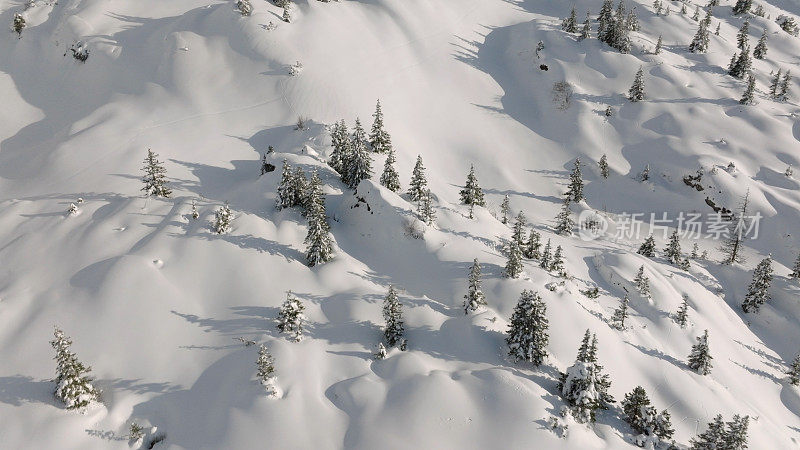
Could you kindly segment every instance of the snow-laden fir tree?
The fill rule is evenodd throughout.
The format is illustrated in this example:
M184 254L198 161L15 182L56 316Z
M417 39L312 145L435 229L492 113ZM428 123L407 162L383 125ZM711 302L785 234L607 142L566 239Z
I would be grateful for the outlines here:
M698 29L689 47L690 52L695 53L704 53L708 50L709 42L709 28L712 15L710 7L705 17L699 24Z
M506 194L501 205L501 221L504 225L508 223L508 218L511 211L510 210L510 203L509 196Z
M737 414L733 416L732 421L726 422L726 431L724 441L724 446L720 446L720 448L735 450L742 450L747 448L747 439L749 420L749 416L741 416Z
M666 259L670 261L672 264L679 265L682 259L681 247L678 232L676 228L670 236L669 242L667 246L664 251Z
M749 19L745 19L740 29L737 34L737 47L743 50L749 46Z
M525 237L525 233L524 229L526 220L524 213L520 211L517 216L514 224L512 228L512 236L511 240L515 243L521 248L524 246Z
M699 258L699 247L697 243L695 242L693 245L692 250L690 256L691 259L696 260Z
M800 254L798 254L798 256L795 262L791 272L790 271L789 277L795 279L800 279Z
M753 57L757 59L764 59L766 55L768 50L767 45L767 32L766 27L762 33L761 37L760 37L758 42L754 49L753 53Z
M579 158L575 158L574 166L569 176L570 182L568 191L566 195L570 197L573 202L580 202L584 198L583 191L584 187L584 183L582 178L581 167L580 168L581 163Z
M425 175L425 168L423 165L422 159L420 155L418 155L414 168L412 172L412 176L407 193L410 201L419 203L427 191L427 181Z
M387 355L387 350L383 343L379 342L376 347L376 351L373 355L376 360L382 360L386 359Z
M291 180L292 197L294 201L293 206L302 206L304 209L303 214L306 215L308 211L309 183L305 173L302 168L298 166L294 169Z
M561 245L558 245L553 255L552 261L549 268L550 271L555 273L561 277L567 277L564 259L563 254L563 249Z
M484 294L481 289L481 268L477 258L473 261L468 278L468 293L464 296L465 300L464 305L465 315L475 311L480 307L486 305L486 302Z
M638 386L631 392L626 394L621 404L624 415L624 419L631 427L638 436L634 437L634 441L638 444L648 442L653 446L647 448L657 448L661 441L670 439L674 433L671 423L671 419L669 413L665 410L659 413L656 408L652 406L649 398L643 387Z
M635 102L644 100L645 96L645 90L643 69L644 68L640 67L637 72L635 76L634 81L628 92L628 97L630 101Z
M390 285L383 304L383 315L386 325L384 329L384 336L387 343L390 347L395 346L403 346L404 336L404 325L402 313L402 306L399 301L397 293L394 286Z
M793 36L797 36L800 29L794 17L786 16L788 15L780 14L776 20L781 29Z
M547 354L546 348L549 340L548 331L548 320L546 316L546 305L538 293L527 290L523 290L510 320L506 342L509 348L509 356L513 358L515 362L524 361L532 363L536 366L542 365Z
M798 354L793 360L790 365L790 369L786 372L789 377L789 383L794 386L800 385L800 354Z
M520 247L513 239L509 244L508 249L507 262L504 271L504 276L507 278L517 278L521 275L523 270L522 251Z
M26 26L26 21L22 15L18 13L15 13L13 18L12 27L14 31L18 34L18 37L21 37L21 33Z
M656 15L661 15L663 7L661 0L654 0L653 5L654 13L655 11Z
M794 173L793 167L790 163L785 170L784 175L788 178L792 178Z
M427 189L426 192L420 202L419 213L423 221L427 225L432 225L436 219L436 215L434 209L433 210L432 195L430 189Z
M686 327L688 319L688 295L683 293L681 306L679 308L674 317L675 322L682 328Z
M737 15L744 14L749 12L752 6L752 0L737 0L733 8L733 13Z
M725 425L723 421L722 415L718 415L712 420L714 421L708 423L707 428L703 433L690 440L691 448L693 450L710 450L725 449L725 438L726 434L725 429Z
M302 341L304 326L306 319L304 313L305 307L301 300L293 295L289 292L286 299L280 307L277 318L277 329L282 333L287 334L290 339L296 342Z
M779 88L776 96L778 100L783 101L788 101L789 97L790 82L792 78L789 70L788 69L784 76L782 80L781 80Z
M699 4L696 8L694 13L692 17L691 16L692 20L697 21L699 20L700 13L700 9Z
M542 252L540 259L540 267L546 270L550 269L552 259L551 246L551 241L549 238Z
M344 175L344 162L349 159L349 154L351 149L350 144L349 133L345 121L343 120L334 124L331 131L331 139L333 148L330 159L328 163L335 171L341 175Z
M92 379L90 375L91 367L85 365L78 360L75 354L70 349L72 342L70 338L66 337L60 329L56 327L54 331L54 338L50 343L56 353L55 359L57 364L55 381L56 385L55 396L64 403L67 409L76 409L88 406L93 401L97 401L100 392L91 384Z
M162 162L157 161L158 155L154 153L151 149L148 149L147 156L144 161L144 165L142 169L145 174L142 180L144 184L143 190L147 196L151 196L169 198L172 192L167 186L166 177L166 169Z
M394 151L390 146L387 151L388 153L380 179L380 184L393 192L397 192L401 189L399 176L394 166L396 160Z
M614 312L611 319L611 323L614 328L621 331L625 329L625 321L628 317L628 313L629 297L627 291L624 296L620 301L618 308Z
M571 235L575 225L575 223L572 217L570 207L570 196L566 195L563 201L561 209L555 219L556 223L554 229L555 232L562 235Z
M376 106L375 112L373 115L374 120L369 137L369 144L373 151L379 153L384 153L392 149L391 138L389 134L385 129L383 119L383 114L381 108L380 100L378 100Z
M604 0L598 16L598 39L604 43L608 39L609 31L614 20L613 13L613 0Z
M743 242L745 239L748 226L746 220L748 212L749 200L749 188L740 201L738 210L733 219L728 229L727 237L720 247L720 250L723 256L723 264L743 263L745 260L743 250Z
M287 2L284 6L283 9L282 20L287 23L291 23L290 3L291 2Z
M657 55L661 53L663 43L661 34L659 36L653 53Z
M587 330L577 356L576 362L560 375L558 389L562 397L572 410L573 415L578 422L594 422L596 409L608 409L615 399L608 393L611 383L608 375L602 373L602 366L597 363L597 338Z
M528 239L525 245L523 253L526 258L535 259L539 259L540 255L540 249L541 245L540 241L541 237L539 233L535 229L531 228L530 232L528 235Z
M634 6L628 13L625 24L628 31L640 31L640 25L636 11L636 6Z
M617 7L613 20L606 35L606 39L604 42L622 53L629 53L631 48L630 39L628 33L630 31L629 22L626 16L626 11L622 0L620 0Z
M485 206L484 195L482 190L479 185L474 169L474 165L471 165L464 188L460 192L460 199L463 204L469 205L470 209L469 216L471 220L474 216L474 206Z
M745 46L741 53L737 55L733 55L736 57L734 64L729 68L728 74L738 79L742 79L750 72L752 64L752 60L749 51L750 51L749 46Z
M249 0L238 0L236 5L239 11L242 16L250 16L252 13L253 8L252 5Z
M603 154L600 159L598 163L598 166L600 170L601 176L606 180L609 176L609 167L606 154Z
M688 366L696 372L702 375L708 375L710 372L712 367L711 360L713 359L710 353L708 338L708 330L705 330L703 335L696 338L697 339L697 343L693 345L688 360Z
M580 34L577 40L581 41L590 37L591 29L590 15L590 11L587 10L586 17L583 23Z
M259 347L258 357L256 363L257 371L256 376L259 382L265 387L268 396L272 396L276 394L275 379L275 373L274 360L265 345L261 344Z
M223 234L228 232L231 230L233 218L233 213L226 201L215 213L215 217L214 221L212 225L213 230L218 234Z
M284 159L283 163L281 179L278 186L277 190L276 207L278 210L291 207L298 203L295 197L295 184L294 175L291 167L286 159Z
M769 91L770 97L773 99L777 99L780 87L782 71L783 70L779 68L779 69L774 75L770 84Z
M326 214L325 207L325 199L322 190L322 184L315 170L312 176L309 188L307 206L308 231L304 242L307 246L306 251L306 259L308 266L312 267L319 264L325 263L333 258L332 240L329 232L330 228Z
M574 4L569 16L563 20L562 24L561 29L569 33L577 33L577 23L576 10Z
M197 205L195 200L192 200L191 207L191 215L192 219L198 219L199 217L199 213L197 209Z
M773 279L772 257L768 254L767 258L763 259L757 266L754 271L752 280L748 287L748 291L741 306L745 313L754 312L758 312L761 306L771 298L769 291L770 286Z
M347 186L353 189L363 180L372 177L372 163L370 155L367 149L367 142L365 133L358 118L355 121L354 131L351 137L351 149L347 159L344 162L344 171L343 180Z
M651 295L649 279L645 273L644 265L641 265L634 279L635 287L636 285L637 290L641 296L647 298L651 298Z

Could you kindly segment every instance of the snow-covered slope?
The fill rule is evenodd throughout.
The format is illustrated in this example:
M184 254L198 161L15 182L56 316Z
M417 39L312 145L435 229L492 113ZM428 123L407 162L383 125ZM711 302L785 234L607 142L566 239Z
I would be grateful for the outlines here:
M658 409L670 409L678 443L684 446L716 413L750 415L750 449L796 448L800 430L800 391L785 381L786 364L800 349L800 285L786 276L800 249L800 181L782 175L787 165L800 166L798 102L773 102L766 94L770 70L797 70L800 41L766 18L750 17L751 43L768 29L769 57L754 62L758 105L738 105L746 83L724 74L744 17L732 15L730 0L715 8L712 28L722 24L706 55L685 50L698 25L689 17L699 2L688 2L689 14L655 15L649 2L636 4L642 31L632 34L633 52L624 56L593 38L579 42L558 27L572 3L501 0L300 0L292 6L292 23L281 22L282 10L263 0L254 0L254 15L243 18L231 2L208 0L36 0L27 9L20 1L0 0L0 24L22 12L28 23L19 40L10 30L0 42L0 448L127 448L130 422L158 427L172 448L620 448L630 445L630 430L615 410L599 413L596 425L573 425L564 441L545 427L563 404L556 391L558 372L571 364L585 329L598 333L600 360L612 379L611 393L618 399L641 384ZM747 242L745 264L720 265L716 240L698 240L712 260L694 261L689 272L634 253L642 239L615 239L612 232L594 242L553 234L552 227L574 158L583 160L587 199L572 210L602 210L620 227L620 213L710 213L706 198L731 209L749 188L752 212L762 213L759 238ZM352 193L325 163L331 150L327 125L344 118L369 124L376 99L381 99L405 191L417 155L423 156L438 220L419 240L407 235L415 206L377 183L384 156L374 155L375 176ZM282 159L321 175L336 248L335 260L311 269L304 264L306 221L297 209L274 209ZM527 260L521 279L503 279L503 244L512 232L496 218L505 194L543 236L564 247L570 280L550 291L544 285L562 281ZM547 365L536 368L507 359L504 337L510 315L523 289L537 290L547 303L551 335ZM82 413L67 411L53 398L52 326L72 337L79 358L92 366L103 404ZM380 305L390 283L401 291L409 351L392 350L385 361L371 358L384 326ZM770 252L776 262L771 301L757 314L743 314L740 307L754 265ZM289 290L306 303L308 336L298 344L279 337L273 321ZM165 160L173 199L142 198L140 166L149 147ZM653 300L632 296L629 330L619 332L607 323L641 264L651 277ZM255 380L256 346L244 346L237 338L265 343L275 357L281 398L269 399ZM482 261L487 309L465 317L462 303L473 258ZM707 328L715 367L707 377L692 372L684 363L693 342ZM488 200L471 220L457 195L472 163ZM231 233L217 235L208 227L215 210L227 200L236 214ZM553 82L564 80L575 86L570 109L559 111L551 100ZM631 103L623 97L640 65L645 73L647 102ZM670 319L685 292L690 298L690 325L683 330ZM797 1L768 0L767 14L800 14ZM259 177L260 158L270 145L279 170ZM705 167L704 192L689 188L681 178ZM79 40L89 45L90 58L83 64L70 57L69 48ZM595 161L606 153L613 175L601 179ZM580 19L587 8L598 13L599 0L576 2ZM643 184L634 178L649 163L652 179ZM601 297L591 300L578 291L599 286ZM665 44L661 55L648 54L660 34ZM294 130L298 115L311 119L306 130ZM191 200L197 199L200 219L189 217ZM75 216L65 212L78 198L84 200ZM299 60L304 70L292 77L288 67ZM656 232L659 250L667 240Z

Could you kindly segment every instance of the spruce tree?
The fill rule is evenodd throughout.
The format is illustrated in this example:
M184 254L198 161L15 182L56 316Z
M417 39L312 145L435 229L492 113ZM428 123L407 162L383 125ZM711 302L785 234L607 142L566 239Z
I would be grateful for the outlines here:
M629 23L626 17L626 11L622 0L620 0L613 19L610 25L609 30L606 34L606 38L605 42L622 53L630 53Z
M580 202L584 197L583 192L584 184L581 171L580 164L580 159L576 158L574 165L569 177L570 181L569 188L567 195L575 202Z
M333 150L328 164L338 173L343 176L345 173L344 167L345 165L345 161L349 160L351 148L348 129L344 120L342 120L334 125L331 131L331 138Z
M192 200L191 207L191 215L192 219L198 219L199 217L199 213L197 209L197 205L195 200Z
M745 46L741 53L737 55L735 61L729 69L728 74L738 79L742 79L751 71L752 61L749 52L749 47Z
M589 345L589 331L587 330L576 361L573 365L560 375L558 390L564 400L572 410L574 416L578 422L594 422L596 410L601 409L608 409L614 401L613 397L608 393L611 383L608 375L602 373L602 366L597 363L597 339L594 335Z
M608 37L610 34L610 29L614 21L613 12L613 0L604 0L598 16L598 39L602 42L608 42Z
M654 55L655 53L657 55L661 53L662 47L662 37L663 36L659 35L654 51Z
M432 195L430 189L427 189L425 194L420 202L420 215L423 221L428 225L432 225L436 218L435 212L433 208L432 201Z
M644 265L641 265L634 279L635 287L636 285L637 290L641 296L647 298L651 298L649 279L644 271Z
M784 76L782 80L781 80L779 88L777 94L777 98L782 101L788 101L789 97L789 93L791 78L792 80L791 74L788 69Z
M386 359L387 355L387 350L383 343L379 342L376 347L376 353L373 355L376 360L381 360Z
M612 325L615 328L621 331L625 329L625 321L628 317L628 313L629 297L627 291L624 296L620 301L618 308L614 312L611 319Z
M567 275L565 267L563 253L563 249L561 245L558 245L553 255L552 261L549 268L550 271L555 273L559 276L566 277Z
M384 330L384 338L389 346L403 346L404 330L404 324L402 314L402 306L399 301L397 293L394 286L390 285L389 289L384 301L383 308L383 316L386 323Z
M507 278L517 278L521 275L523 270L522 253L520 246L514 241L509 242L508 255L508 259L504 271L504 276Z
M633 83L628 92L628 97L630 101L635 102L641 101L645 99L644 82L644 78L643 69L644 68L640 67L637 72Z
M795 262L792 270L790 274L789 275L790 278L797 279L795 280L800 279L800 254L798 254L798 256Z
M471 220L474 216L474 206L485 206L484 196L483 192L478 183L474 170L474 165L471 165L470 171L468 175L464 188L460 192L460 197L463 204L469 205L470 209L469 217Z
M720 34L720 23L718 22L717 26L714 33L717 36L721 35Z
M57 326L54 331L54 338L50 343L56 353L55 359L57 364L55 381L56 385L55 396L65 404L66 408L71 410L85 407L98 399L100 392L90 383L94 380L90 377L91 367L85 365L78 360L76 354L69 349L72 344L71 339L65 336Z
M743 263L745 260L742 248L747 228L747 224L745 220L747 216L747 211L749 204L749 188L740 202L738 210L731 224L728 228L727 236L720 248L720 250L724 257L723 264Z
M767 45L767 32L766 27L763 31L761 36L755 48L754 47L753 57L757 59L764 59L766 56L768 50Z
M304 313L305 307L299 298L295 297L289 292L286 299L280 307L277 318L277 328L280 332L288 335L291 340L298 342L302 340L304 328L304 324L306 320Z
M791 385L796 386L800 385L800 354L798 354L793 360L787 373L789 376L789 381Z
M523 290L520 299L514 309L510 322L506 342L509 348L509 356L513 358L515 362L524 361L532 363L536 366L542 365L547 354L546 348L549 340L548 332L548 320L546 316L546 306L539 294L528 290Z
M636 6L634 6L628 13L625 24L628 31L640 31L640 26L638 18L636 14Z
M304 242L307 246L306 251L306 260L309 267L325 263L333 258L332 240L329 232L330 228L326 214L325 207L325 200L320 179L315 171L312 176L310 184L307 205L307 209L308 231Z
M779 67L779 69L772 79L769 90L770 96L773 99L777 99L780 87L782 71Z
M649 235L643 243L638 249L637 253L647 257L651 258L655 257L656 246L655 241L653 235Z
M147 196L151 196L169 198L172 192L167 186L166 179L166 169L162 163L158 161L158 155L154 153L151 149L148 149L148 154L144 161L144 165L142 169L145 173L142 180L144 184L143 190Z
M238 0L236 4L239 11L242 16L250 16L252 13L252 4L248 1L250 0Z
M688 294L683 294L682 298L682 302L674 318L675 322L682 328L686 327L688 319Z
M561 29L569 33L573 33L577 32L577 23L576 10L574 4L569 16L563 20L562 24Z
M408 195L410 201L419 203L427 191L427 181L425 175L425 169L423 165L422 158L418 155L415 166L412 172L412 177L409 186Z
M258 357L256 363L257 370L256 375L259 382L265 387L267 394L271 396L276 394L275 381L275 374L274 359L267 349L265 345L261 344L259 347Z
M514 224L512 228L512 236L511 240L517 245L521 248L524 246L525 237L525 233L524 228L526 223L526 219L524 214L521 210L517 216Z
M663 7L661 0L654 0L653 3L653 9L657 16L661 15Z
M501 221L504 225L508 223L508 218L511 211L510 210L510 205L509 196L506 194L503 201L501 205Z
M696 372L702 375L708 375L710 372L712 367L711 360L713 359L710 353L708 341L708 330L705 330L703 335L696 338L697 339L697 343L693 345L688 360L688 366Z
M291 21L290 6L290 2L288 2L284 5L283 9L282 20L287 23L290 23Z
M603 154L600 159L598 163L601 175L606 180L609 176L609 167L606 154Z
M744 14L749 12L752 6L752 0L737 0L733 8L733 13L736 15Z
M373 115L374 120L369 137L369 144L373 151L379 153L384 153L389 151L392 149L391 138L388 132L385 130L383 120L383 114L381 108L380 100L378 100L376 104L375 112Z
M726 423L727 428L724 439L724 446L719 448L734 450L742 450L747 448L747 436L749 421L749 416L741 416L737 414L733 416L732 421Z
M297 203L297 199L295 197L295 188L294 175L290 165L285 158L283 161L282 175L277 190L276 207L278 210L291 207Z
M724 442L726 434L725 429L725 425L723 421L722 415L717 415L712 422L708 423L706 431L691 440L690 442L692 450L708 450L725 449L725 442Z
M22 15L18 13L15 13L13 18L12 27L14 31L18 33L18 37L21 37L21 33L26 26L26 21Z
M651 448L656 448L662 439L670 439L674 433L671 423L669 413L665 410L659 413L655 407L651 406L650 401L645 390L641 386L637 386L631 393L627 394L621 404L625 416L624 419L639 436L635 437L635 442L641 446L642 443L649 441L653 444Z
M737 47L742 50L749 46L749 41L748 43L749 35L749 19L745 19L740 29L737 34Z
M562 204L562 207L559 213L555 218L556 224L554 228L555 232L562 235L571 235L575 225L574 220L572 219L570 207L570 199L569 195L566 195Z
M309 192L309 182L303 169L299 166L294 169L291 180L292 181L291 186L292 193L291 197L293 201L292 207L297 206L303 206L304 210L303 214L307 214L307 207Z
M672 264L679 265L682 259L681 248L677 229L672 233L668 244L664 251L665 255L665 258L669 260Z
M464 296L465 300L464 304L465 314L476 311L480 307L486 305L486 302L484 294L481 289L481 268L477 258L473 262L468 278L468 293Z
M695 53L704 53L708 50L709 42L709 32L708 28L711 20L711 9L708 9L706 16L700 23L697 31L689 47L690 52Z
M549 238L541 255L540 262L540 267L546 270L550 269L552 257L551 250L551 242Z
M540 255L539 248L540 250L541 245L540 241L541 237L539 233L535 229L531 228L530 232L528 235L528 239L525 244L524 253L523 251L525 257L531 259L539 259Z
M401 188L398 174L394 167L396 160L393 149L390 146L387 151L388 153L384 166L383 172L380 178L380 184L393 192L398 192Z
M222 234L226 233L230 231L232 226L233 214L226 201L223 206L215 212L215 219L212 225L214 231L218 234Z
M367 142L365 133L357 117L355 124L354 131L351 137L351 150L347 159L345 159L343 181L352 189L356 188L362 180L370 178L372 175L371 158L367 149Z
M769 291L770 286L773 279L773 272L771 255L769 255L758 264L754 271L752 280L748 287L748 291L741 306L745 313L754 312L758 312L761 306L771 298Z
M586 17L584 21L582 26L580 36L579 34L578 40L581 41L590 37L591 30L590 15L590 11L587 10Z

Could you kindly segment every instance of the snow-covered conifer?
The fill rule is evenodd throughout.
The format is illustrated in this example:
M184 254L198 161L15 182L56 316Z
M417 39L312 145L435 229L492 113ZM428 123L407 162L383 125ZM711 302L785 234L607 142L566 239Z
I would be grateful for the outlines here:
M551 242L549 238L541 254L540 263L540 267L546 270L550 269L552 257L551 250Z
M613 12L613 0L604 0L598 16L598 39L603 42L607 42L610 34L610 29L614 21Z
M601 175L606 180L609 176L609 167L606 154L603 154L600 159L598 163Z
M286 299L280 308L277 319L277 328L280 332L288 335L290 339L296 342L301 341L303 336L304 324L306 320L304 313L305 307L301 300L293 295L289 292Z
M576 10L574 4L569 16L563 20L562 24L561 29L569 33L573 33L577 32L577 23Z
M620 301L619 307L615 310L611 319L612 325L615 328L619 330L625 330L625 321L628 316L628 311L629 297L627 291L624 296Z
M749 19L745 19L740 29L737 34L737 47L743 50L747 47L749 47L748 38L749 40Z
M789 97L790 83L792 78L791 73L788 69L784 76L782 80L781 80L779 88L777 92L777 98L782 101L788 101Z
M291 167L285 158L283 161L282 175L277 190L276 207L278 210L291 207L297 203L297 199L295 197L295 188L294 175Z
M501 221L504 225L508 223L508 218L511 211L510 210L510 203L509 196L506 194L501 205Z
M404 337L404 325L402 313L402 306L399 300L394 286L390 285L389 289L384 301L383 308L383 315L386 325L384 331L384 336L386 341L389 346L396 346L403 343Z
M721 24L718 22L717 26L714 33L717 36L721 35L720 34L720 28Z
M54 331L54 338L50 343L56 352L55 360L57 364L55 381L56 385L55 396L64 403L67 409L76 409L88 406L93 401L97 401L100 392L91 384L92 380L90 375L91 367L85 365L78 360L76 355L70 349L72 342L70 338L66 337L60 329L56 327Z
M750 72L752 64L752 60L750 56L750 51L749 46L745 46L741 53L737 56L735 61L732 67L730 67L728 73L732 76L738 79L742 79Z
M550 271L556 273L558 276L565 277L567 276L564 260L563 253L563 249L561 245L558 245L553 255L552 261L549 268Z
M745 260L743 252L743 243L747 229L747 225L746 221L749 203L749 188L740 202L739 207L734 219L729 227L726 239L720 247L720 250L724 257L723 264L743 263Z
M258 357L256 363L257 370L256 375L259 382L265 387L268 396L276 395L275 378L275 373L274 360L265 345L261 344L259 347Z
M169 198L172 192L167 186L166 179L166 169L162 163L157 160L158 155L154 153L151 149L148 149L148 154L144 161L144 165L142 169L145 174L142 180L144 184L143 190L147 196L151 196Z
M675 322L683 329L687 325L688 315L688 294L683 294L681 306L679 308L674 317Z
M460 197L463 204L469 205L470 209L469 218L474 218L474 206L485 206L484 196L483 192L478 183L474 169L474 165L471 165L464 188L460 192Z
M798 254L798 256L795 262L791 272L789 275L790 278L796 279L800 279L800 254Z
M282 20L287 23L291 23L290 3L291 2L287 2L284 6L283 9Z
M798 354L793 360L790 365L790 367L787 373L789 376L789 381L791 385L796 386L800 385L800 354Z
M665 253L665 258L669 260L672 264L678 265L681 263L682 257L680 242L678 232L676 228L672 233L668 244L664 251Z
M468 293L464 296L465 300L464 304L465 314L476 311L480 307L486 304L485 296L481 289L481 268L477 258L473 261L468 278Z
M422 219L426 225L432 225L436 219L436 215L434 209L433 210L432 195L430 189L427 189L425 194L420 202L419 210L419 214Z
M516 361L526 361L538 366L542 364L547 354L546 348L549 340L548 331L548 320L546 316L546 305L539 294L528 290L524 290L515 308L510 321L506 342L509 348L509 355Z
M379 153L384 153L392 149L391 138L389 134L385 129L383 119L383 114L381 108L380 100L378 99L373 117L374 119L369 138L370 145L373 151Z
M556 223L554 229L555 232L562 235L571 235L575 225L575 223L571 215L569 193L564 199L561 210L555 219Z
M412 177L409 186L408 195L410 201L418 203L423 197L427 190L427 181L425 175L425 168L423 165L422 159L420 155L418 155L414 168L412 172Z
M21 37L21 33L26 26L26 21L22 15L16 12L13 19L12 26L13 30L17 33L19 37Z
M644 265L641 265L634 279L635 285L638 291L641 296L647 298L651 298L650 286L649 281L649 277L645 274Z
M307 263L310 267L327 262L333 258L332 240L329 232L330 228L326 214L325 207L325 200L320 179L315 171L312 176L308 194L307 206L308 231L304 242L307 246L306 253L306 257Z
M628 13L625 23L627 30L632 31L640 31L640 25L636 11L636 6L634 6Z
M637 72L633 83L628 92L628 97L630 101L635 102L644 100L645 96L645 89L643 69L644 68L640 67Z
M708 423L706 431L692 439L690 442L692 450L700 450L723 449L726 447L724 442L726 433L722 415L717 415L712 422Z
M584 197L583 192L584 184L580 167L581 163L579 158L575 158L574 166L569 176L570 180L569 188L567 195L575 202L580 202Z
M522 253L520 246L513 239L509 244L507 257L508 257L507 263L504 270L504 276L508 278L518 278L521 274L523 270Z
M584 20L578 40L581 41L590 37L591 30L590 13L587 9L587 12L585 20Z
M641 386L637 386L631 393L626 394L624 399L621 403L625 417L623 418L639 436L633 438L636 443L656 440L652 444L657 444L663 439L670 439L674 433L671 424L670 416L666 410L660 413L650 404L650 400L645 390ZM650 448L656 448L656 445L654 445Z
M749 12L752 6L752 0L737 0L733 8L733 13L737 15L744 14Z
M214 231L218 234L223 234L229 232L231 229L233 218L233 213L226 201L223 206L215 212L215 217L214 221L212 225Z
M688 360L688 366L693 370L702 375L708 375L710 372L712 367L711 360L713 359L710 353L708 338L708 330L705 330L703 335L696 338L697 339L697 343L693 345Z
M698 4L692 17L691 16L692 20L697 21L699 20L700 12L700 8Z
M763 259L757 266L754 271L752 280L748 287L748 291L742 304L742 308L745 313L754 312L758 312L761 306L771 298L769 291L770 286L773 279L772 257L768 254L767 258Z
M531 228L524 250L524 256L531 259L539 259L540 255L540 249L541 245L540 241L541 237L539 233L535 229Z
M517 216L514 224L512 228L512 241L517 244L520 248L524 247L525 235L524 226L525 228L526 219L524 214L521 210Z
M773 99L777 99L780 87L782 71L779 67L779 69L774 75L770 84L769 91L770 97Z
M237 7L239 11L242 16L250 16L252 13L253 8L252 5L249 0L238 0L236 4Z
M637 253L647 257L654 258L656 249L655 241L653 235L649 235L644 242L638 249Z
M663 43L661 34L659 36L653 53L657 55L661 53Z
M724 439L724 446L718 447L722 449L742 450L747 448L747 437L749 421L749 416L741 416L737 414L733 416L732 420L726 423L727 428Z
M768 50L767 45L767 32L766 27L763 31L761 36L755 48L754 47L753 57L757 59L764 59L766 55Z
M594 422L596 409L607 409L614 401L613 397L608 393L611 383L608 375L602 373L602 366L597 363L597 337L593 336L591 344L588 344L589 331L587 330L576 361L566 372L561 373L558 386L559 391L562 397L572 410L574 417L580 422Z
M699 24L698 29L692 41L689 46L689 50L693 53L704 53L708 50L709 42L709 27L711 19L711 9L709 8L705 17Z
M340 120L342 121L335 123L331 130L331 138L333 150L332 150L330 159L328 163L335 171L341 175L344 175L344 167L345 161L349 159L349 154L351 149L348 129L344 120Z
M394 151L390 146L387 151L388 153L385 162L383 171L380 180L381 185L394 192L398 192L401 187L398 173L395 169L394 164L396 161Z
M387 350L383 343L379 342L376 347L376 351L373 355L376 360L381 360L386 359L387 355Z
M358 118L355 121L354 131L351 137L351 149L343 167L344 172L343 181L353 190L362 180L370 178L372 174L371 158L367 149L368 144L365 133Z

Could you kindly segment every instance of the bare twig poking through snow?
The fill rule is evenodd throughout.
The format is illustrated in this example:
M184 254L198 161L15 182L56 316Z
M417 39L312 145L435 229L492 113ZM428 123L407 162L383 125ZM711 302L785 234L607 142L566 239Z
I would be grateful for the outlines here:
M237 337L232 339L242 342L246 347L251 346L256 344L256 342L252 340L247 340L242 337Z

